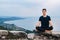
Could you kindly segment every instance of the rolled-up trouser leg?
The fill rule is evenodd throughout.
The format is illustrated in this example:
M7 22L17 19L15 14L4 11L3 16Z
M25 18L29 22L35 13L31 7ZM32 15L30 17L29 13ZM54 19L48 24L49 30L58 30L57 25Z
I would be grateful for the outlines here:
M36 29L40 32L45 32L45 30L53 30L53 27L51 26L49 27L44 28L42 27L36 27Z
M45 30L53 30L53 29L52 25L51 27L49 27Z

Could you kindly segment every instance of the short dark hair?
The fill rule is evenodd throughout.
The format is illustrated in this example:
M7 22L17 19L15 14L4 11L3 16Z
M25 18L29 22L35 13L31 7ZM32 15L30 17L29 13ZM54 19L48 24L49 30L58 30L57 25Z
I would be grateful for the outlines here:
M44 10L47 11L46 8L43 8L42 11Z

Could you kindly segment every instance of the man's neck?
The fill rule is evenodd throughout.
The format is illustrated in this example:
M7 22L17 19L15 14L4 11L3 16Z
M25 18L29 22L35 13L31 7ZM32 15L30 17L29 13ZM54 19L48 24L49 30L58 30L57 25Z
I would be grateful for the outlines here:
M43 17L46 17L48 15L43 15Z

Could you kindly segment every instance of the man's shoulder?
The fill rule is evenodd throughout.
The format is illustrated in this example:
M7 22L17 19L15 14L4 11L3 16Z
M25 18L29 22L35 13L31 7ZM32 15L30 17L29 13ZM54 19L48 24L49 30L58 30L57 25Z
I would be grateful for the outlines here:
M43 16L40 16L41 19Z
M51 16L47 15L48 18L51 18L49 17ZM43 16L40 16L41 19Z
M50 18L50 16L48 15L46 16Z

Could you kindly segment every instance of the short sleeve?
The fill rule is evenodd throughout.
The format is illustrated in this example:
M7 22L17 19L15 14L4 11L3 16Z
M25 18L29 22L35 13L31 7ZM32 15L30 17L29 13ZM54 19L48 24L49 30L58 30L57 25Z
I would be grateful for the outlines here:
M39 21L41 21L41 17L40 16Z
M50 15L49 17L49 21L51 21Z

